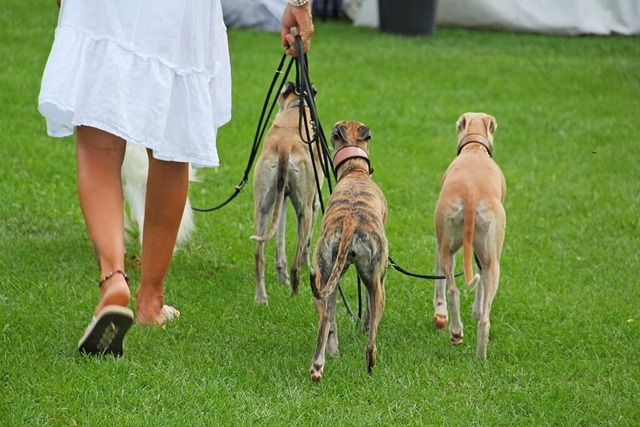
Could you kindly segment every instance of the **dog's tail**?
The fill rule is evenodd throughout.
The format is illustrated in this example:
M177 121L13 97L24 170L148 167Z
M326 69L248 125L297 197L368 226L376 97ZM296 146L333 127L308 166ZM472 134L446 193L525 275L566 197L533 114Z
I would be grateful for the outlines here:
M472 259L473 257L473 241L477 206L477 202L474 202L465 205L463 229L463 267L465 283L468 289L473 289L478 283L480 279L480 274L474 274Z
M284 203L285 193L285 189L287 184L288 172L289 154L288 149L281 149L279 152L277 168L275 205L274 206L272 220L265 234L261 236L255 235L251 236L251 239L261 242L267 241L272 238L277 228L282 207Z
M315 297L315 298L324 300L326 298L334 292L336 288L347 263L350 249L354 234L355 228L350 222L345 222L342 231L341 240L337 252L332 271L325 285L322 289L318 289L318 286L316 280L312 280L312 291Z

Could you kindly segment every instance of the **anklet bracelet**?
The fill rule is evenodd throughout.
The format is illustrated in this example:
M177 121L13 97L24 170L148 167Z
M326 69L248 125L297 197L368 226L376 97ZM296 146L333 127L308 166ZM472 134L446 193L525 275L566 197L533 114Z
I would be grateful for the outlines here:
M116 274L121 274L124 278L128 286L130 286L129 279L128 277L123 271L119 270L109 272L102 280L100 280L98 284L100 288L101 288L104 283L110 279Z

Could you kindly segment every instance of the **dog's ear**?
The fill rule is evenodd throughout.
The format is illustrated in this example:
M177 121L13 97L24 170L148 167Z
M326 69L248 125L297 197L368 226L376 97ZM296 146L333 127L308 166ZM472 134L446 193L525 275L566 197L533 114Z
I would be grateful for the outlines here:
M485 121L487 128L487 135L491 135L492 134L496 131L497 127L497 123L494 117L492 116L486 116Z
M280 95L283 97L281 98L285 98L296 90L295 85L293 82L287 81L283 86L281 90Z
M358 137L357 135L358 140L370 141L371 137L371 133L369 128L368 127L364 125L360 125L358 129Z
M456 123L456 132L459 134L464 131L466 130L467 125L467 121L466 114L462 114L464 115L461 115Z
M346 126L342 123L337 123L333 128L332 130L331 137L333 143L340 141L347 141L347 139Z

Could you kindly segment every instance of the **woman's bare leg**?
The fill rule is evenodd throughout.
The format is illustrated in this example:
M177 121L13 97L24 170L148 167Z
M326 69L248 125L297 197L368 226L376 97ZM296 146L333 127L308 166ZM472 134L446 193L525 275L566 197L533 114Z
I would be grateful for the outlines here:
M162 325L167 317L162 311L164 303L164 287L187 197L188 191L189 163L162 161L154 158L149 153L149 169L146 195L142 253L141 282L136 294L136 299L135 303L138 323L142 325Z
M76 130L77 190L81 207L88 232L100 269L100 279L117 270L125 272L124 259L125 254L124 241L124 219L121 168L124 157L126 142L121 138L99 129L80 125ZM127 306L130 299L130 288L121 274L115 274L100 287L100 298L93 314L97 315L104 306L109 305Z

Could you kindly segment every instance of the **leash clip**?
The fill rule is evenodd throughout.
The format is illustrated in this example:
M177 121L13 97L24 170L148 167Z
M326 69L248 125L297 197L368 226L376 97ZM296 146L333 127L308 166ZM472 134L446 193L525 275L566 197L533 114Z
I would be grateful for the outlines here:
M235 187L236 191L243 191L244 186L247 184L247 179L243 179L238 186Z

